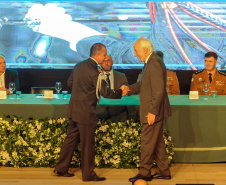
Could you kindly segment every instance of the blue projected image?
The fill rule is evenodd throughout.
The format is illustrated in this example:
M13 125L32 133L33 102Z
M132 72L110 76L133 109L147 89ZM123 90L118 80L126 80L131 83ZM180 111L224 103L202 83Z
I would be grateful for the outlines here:
M219 57L218 62L218 68L224 69L226 64L225 58L226 54L225 42L226 24L226 14L225 16L226 3L222 2L113 2L98 2L92 1L88 2L68 1L0 1L0 53L5 55L8 66L15 68L72 68L77 63L88 58L91 45L97 42L101 42L106 46L114 61L114 68L122 68L127 69L140 68L144 65L134 56L133 45L136 39L144 37L150 40L153 44L154 50L161 50L164 54L164 60L168 69L191 70L202 69L204 66L204 54L209 51L213 51L217 53Z

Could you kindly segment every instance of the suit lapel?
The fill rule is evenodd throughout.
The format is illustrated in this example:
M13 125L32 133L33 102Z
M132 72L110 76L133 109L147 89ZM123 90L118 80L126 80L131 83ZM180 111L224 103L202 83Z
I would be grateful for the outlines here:
M148 60L146 64L145 62L145 65L143 69L141 77L140 84L142 84L142 82L147 71L148 67L149 66L152 55L151 55Z
M6 68L5 75L5 86L7 89L9 84L10 78L10 76L7 69Z
M114 84L114 88L118 85L116 84L118 80L117 77L117 75L115 75L115 71L112 69L113 70L113 74Z

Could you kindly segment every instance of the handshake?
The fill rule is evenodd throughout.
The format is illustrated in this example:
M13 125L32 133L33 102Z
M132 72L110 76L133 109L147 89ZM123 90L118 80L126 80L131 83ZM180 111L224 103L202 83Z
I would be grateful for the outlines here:
M128 86L124 85L123 85L119 88L122 89L122 96L126 96L130 90Z

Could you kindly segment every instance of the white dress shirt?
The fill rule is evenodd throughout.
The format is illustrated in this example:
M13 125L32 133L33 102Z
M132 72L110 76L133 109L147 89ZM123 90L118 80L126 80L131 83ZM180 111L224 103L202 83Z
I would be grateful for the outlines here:
M0 77L0 87L4 87L5 89L5 71Z

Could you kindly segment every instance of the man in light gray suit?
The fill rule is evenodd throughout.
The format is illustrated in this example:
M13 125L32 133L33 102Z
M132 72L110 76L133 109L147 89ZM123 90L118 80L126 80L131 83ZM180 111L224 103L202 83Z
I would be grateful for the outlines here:
M134 94L140 91L140 121L142 122L141 145L141 154L140 169L138 175L129 179L130 182L133 182L139 179L150 181L154 178L155 179L171 179L171 176L168 164L168 157L163 136L163 120L171 114L170 106L168 96L166 90L166 69L164 64L162 61L153 51L152 43L148 40L144 38L141 38L136 41L134 45L135 57L138 57L140 61L146 63L142 73L140 80L136 83L127 87L123 87L129 91L129 95ZM151 176L151 168L153 164L153 159L155 159L159 169L159 173Z

